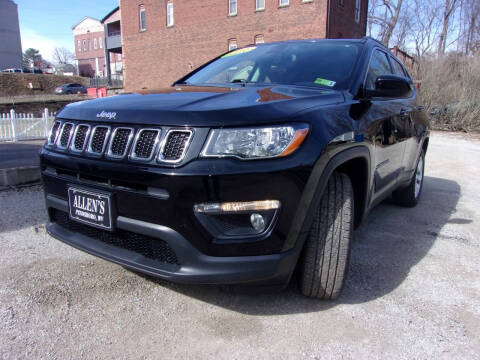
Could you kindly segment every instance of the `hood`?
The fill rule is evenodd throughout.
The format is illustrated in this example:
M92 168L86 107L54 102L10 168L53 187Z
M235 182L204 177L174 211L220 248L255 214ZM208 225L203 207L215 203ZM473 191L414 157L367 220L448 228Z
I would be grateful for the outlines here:
M202 87L192 86L180 86L139 93L127 94L73 103L66 106L57 116L65 119L136 124L154 124L170 126L222 126L251 125L265 123L270 123L292 117L296 114L309 108L340 103L345 101L343 94L338 91L327 89L313 89L282 85L272 86L260 86L247 84L246 86L224 87L206 86Z

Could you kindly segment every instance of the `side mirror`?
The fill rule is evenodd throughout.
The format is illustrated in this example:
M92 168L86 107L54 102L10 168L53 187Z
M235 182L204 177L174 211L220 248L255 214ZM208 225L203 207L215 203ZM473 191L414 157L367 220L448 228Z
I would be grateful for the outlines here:
M393 75L382 75L377 78L375 84L375 90L368 90L366 94L368 98L369 97L399 98L407 98L411 96L413 91L412 86L410 82L407 78L401 76Z

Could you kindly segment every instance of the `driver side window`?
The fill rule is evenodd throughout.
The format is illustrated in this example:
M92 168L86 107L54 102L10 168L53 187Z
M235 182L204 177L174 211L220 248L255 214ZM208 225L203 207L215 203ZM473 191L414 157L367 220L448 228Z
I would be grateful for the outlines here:
M379 76L389 74L393 74L386 54L379 50L375 50L371 58L365 84L365 89L370 90L375 90L375 81Z

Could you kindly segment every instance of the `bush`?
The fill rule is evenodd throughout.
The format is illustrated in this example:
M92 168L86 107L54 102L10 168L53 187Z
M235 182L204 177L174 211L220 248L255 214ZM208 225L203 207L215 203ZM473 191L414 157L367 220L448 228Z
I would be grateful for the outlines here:
M467 131L480 130L480 58L461 55L450 55L442 58L424 59L420 62L419 76L421 80L420 97L426 110L431 116L431 124L433 128L446 130Z

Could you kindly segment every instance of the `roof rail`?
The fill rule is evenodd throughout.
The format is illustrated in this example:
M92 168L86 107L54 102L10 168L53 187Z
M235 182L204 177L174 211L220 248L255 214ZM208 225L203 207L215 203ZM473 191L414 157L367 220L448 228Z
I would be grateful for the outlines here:
M382 42L372 37L368 36L365 36L361 39L367 40L371 40L376 42L384 47L386 47Z

